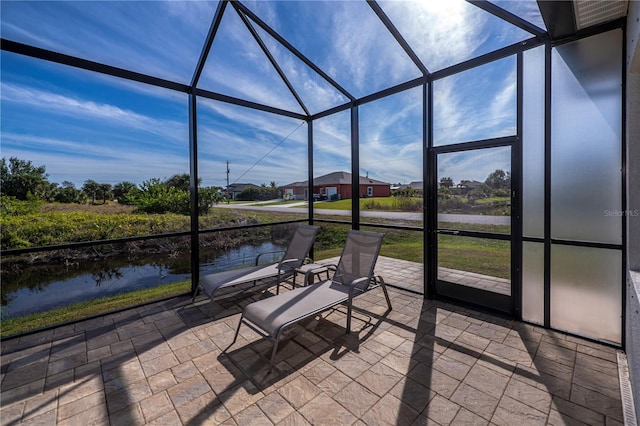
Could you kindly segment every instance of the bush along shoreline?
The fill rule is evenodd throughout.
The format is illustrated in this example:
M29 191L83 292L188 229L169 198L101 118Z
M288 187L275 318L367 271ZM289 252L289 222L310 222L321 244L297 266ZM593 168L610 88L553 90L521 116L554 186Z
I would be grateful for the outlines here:
M3 256L0 260L1 275L21 273L28 268L37 268L44 271L51 265L63 265L71 270L79 265L111 259L124 259L133 263L147 262L155 256L176 259L188 255L191 250L191 240L189 236L161 236L165 234L190 231L190 216L171 213L156 214L138 213L133 207L111 202L104 204L70 204L23 201L2 197L2 212L0 219L2 250L61 245L78 242L96 242L97 244L83 248L46 250L19 255ZM258 242L285 240L289 237L291 225L268 226L268 223L300 218L294 214L249 212L218 208L212 208L207 214L199 217L200 229L214 229L264 224L264 227L204 232L199 235L200 250L227 250ZM155 237L135 241L107 243L105 240L141 236Z

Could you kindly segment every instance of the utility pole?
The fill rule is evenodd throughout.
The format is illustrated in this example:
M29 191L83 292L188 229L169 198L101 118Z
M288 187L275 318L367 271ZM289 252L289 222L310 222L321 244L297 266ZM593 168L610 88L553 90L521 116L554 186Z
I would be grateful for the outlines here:
M226 166L226 184L227 190L227 204L229 204L229 176L230 172L229 167L229 162L227 159Z

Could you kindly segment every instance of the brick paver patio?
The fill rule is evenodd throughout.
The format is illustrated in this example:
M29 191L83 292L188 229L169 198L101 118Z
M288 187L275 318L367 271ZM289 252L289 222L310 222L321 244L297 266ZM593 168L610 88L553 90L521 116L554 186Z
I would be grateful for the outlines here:
M423 300L421 296L390 288L394 311L388 312L380 289L357 298L352 336L344 335L345 308L333 309L293 329L278 352L275 372L267 373L271 344L244 327L238 342L224 355L222 351L230 343L243 305L270 294L264 293L214 303L182 297L2 342L1 425L29 424L58 425L214 424L241 425L346 425L493 424L497 425L562 424L617 425L623 422L615 349L527 324L510 321L448 304ZM377 269L389 281L422 279L416 265L382 258Z

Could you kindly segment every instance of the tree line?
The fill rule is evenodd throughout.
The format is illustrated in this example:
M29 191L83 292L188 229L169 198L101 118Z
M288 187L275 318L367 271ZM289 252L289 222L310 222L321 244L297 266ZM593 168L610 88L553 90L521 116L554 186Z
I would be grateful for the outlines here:
M113 185L89 179L85 181L81 188L76 188L74 182L64 181L60 184L49 181L45 166L36 166L30 161L12 157L8 160L3 157L0 167L0 192L3 198L8 197L23 200L84 204L90 202L95 204L115 200L119 203L135 206L138 211L150 213L167 213L190 214L190 174L176 174L167 179L152 178L138 185L127 180ZM219 187L198 187L198 209L200 214L206 214L211 206L222 201L224 197Z
M440 194L462 195L470 198L468 199L476 199L492 197L509 197L511 185L511 172L498 169L488 175L484 182L476 182L462 179L459 184L455 185L451 177L444 177L440 178L439 191Z

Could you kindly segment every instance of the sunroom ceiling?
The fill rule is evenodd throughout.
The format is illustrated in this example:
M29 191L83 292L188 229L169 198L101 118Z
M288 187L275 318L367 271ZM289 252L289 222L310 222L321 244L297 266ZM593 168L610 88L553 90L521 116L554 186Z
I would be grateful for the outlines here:
M207 91L305 115L312 115L517 43L546 34L546 28L536 0L508 1L371 1L260 1L230 2L226 6L197 86ZM13 1L1 3L2 38L187 85L191 83L214 16L219 6L217 1L62 1L50 2ZM576 2L578 10L589 2Z

